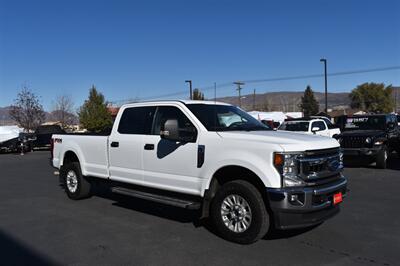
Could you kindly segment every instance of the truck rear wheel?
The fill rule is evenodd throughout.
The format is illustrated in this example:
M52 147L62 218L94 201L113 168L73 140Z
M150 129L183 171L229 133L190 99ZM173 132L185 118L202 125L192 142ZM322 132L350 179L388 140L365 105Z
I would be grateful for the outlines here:
M260 193L253 185L246 181L242 180L236 180L224 184L217 192L211 204L211 219L217 231L224 239L241 244L249 244L254 242L265 236L269 228L269 217L262 197Z
M91 193L91 185L89 181L82 175L79 163L77 162L71 162L62 167L60 172L61 178L63 182L65 190L69 198L76 200L85 198L90 197Z
M388 153L386 146L383 146L381 150L378 152L376 160L376 166L381 169L385 169L387 164L386 161L387 161Z

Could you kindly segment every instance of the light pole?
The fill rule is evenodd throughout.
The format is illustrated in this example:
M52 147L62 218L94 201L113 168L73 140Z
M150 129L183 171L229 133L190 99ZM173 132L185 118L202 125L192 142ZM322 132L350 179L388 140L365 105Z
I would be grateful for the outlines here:
M319 61L324 63L324 70L325 86L325 112L327 115L328 111L328 107L327 92L327 59L319 59L321 60Z
M192 87L192 80L185 80L185 83L189 83L190 93L190 100L194 99L193 98Z

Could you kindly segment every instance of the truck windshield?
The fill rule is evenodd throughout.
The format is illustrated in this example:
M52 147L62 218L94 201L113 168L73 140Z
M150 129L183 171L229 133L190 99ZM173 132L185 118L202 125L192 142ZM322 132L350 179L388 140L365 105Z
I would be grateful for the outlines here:
M271 130L271 128L265 125L245 112L238 108L234 106L227 105L197 104L187 104L187 106L190 110L200 121L209 131L244 131L267 130Z
M347 117L344 124L343 130L385 130L386 121L386 117L384 116L359 116L355 117Z
M279 128L279 130L294 131L299 131L308 132L309 126L309 122L307 121L285 121Z

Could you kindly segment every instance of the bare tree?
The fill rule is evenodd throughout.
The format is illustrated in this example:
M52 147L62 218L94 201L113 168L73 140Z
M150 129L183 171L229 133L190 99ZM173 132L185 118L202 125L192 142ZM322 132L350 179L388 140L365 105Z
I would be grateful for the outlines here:
M60 95L58 96L57 96L55 101L53 104L53 109L51 113L53 119L59 121L61 125L64 129L73 124L76 119L76 117L73 112L74 112L73 109L74 105L71 96L67 95Z
M9 113L12 119L16 121L21 127L28 131L33 130L43 122L45 118L45 113L44 113L42 105L40 104L38 96L31 91L28 87L24 86L21 91L17 94L17 98L14 100L14 104L11 107Z

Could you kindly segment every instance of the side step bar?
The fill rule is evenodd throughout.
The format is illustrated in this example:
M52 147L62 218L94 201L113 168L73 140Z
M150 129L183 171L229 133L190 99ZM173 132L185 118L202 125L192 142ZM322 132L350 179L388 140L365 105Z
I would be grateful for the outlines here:
M200 202L193 201L181 199L155 194L150 193L121 187L114 187L110 190L114 193L125 195L147 200L164 204L191 210L195 210L200 209L201 205Z

